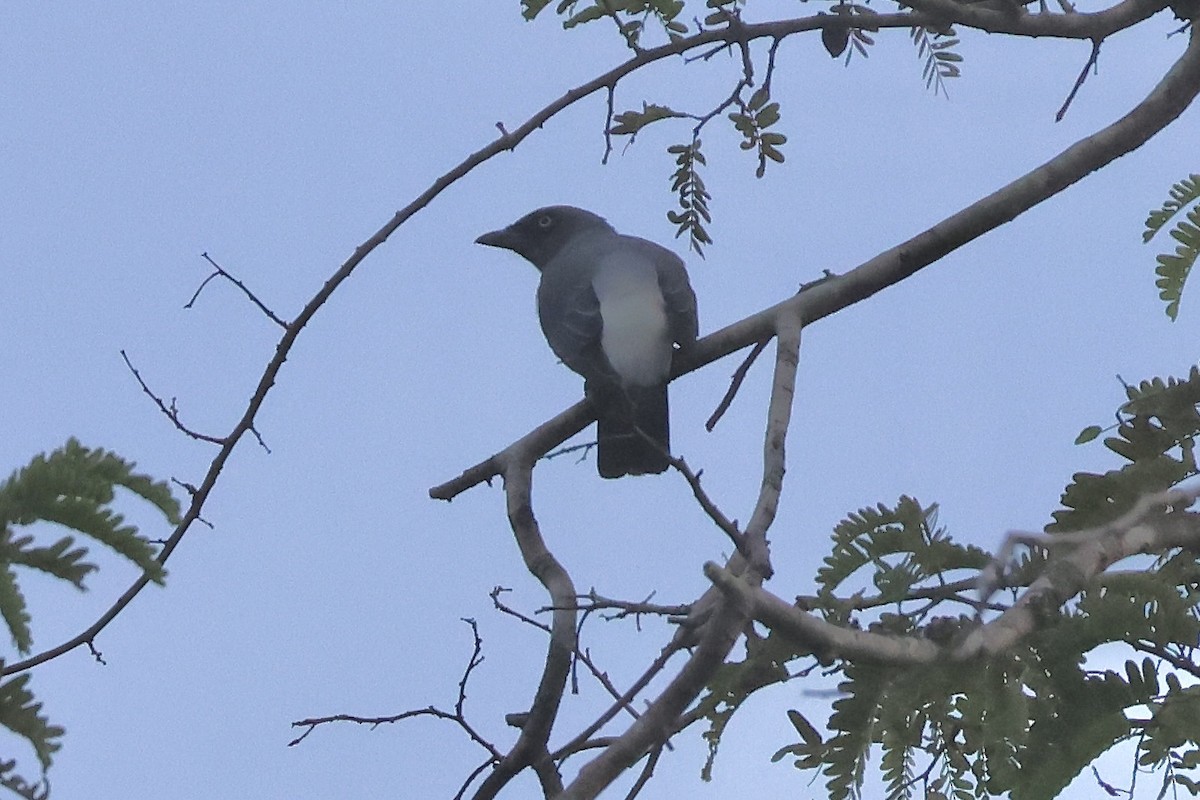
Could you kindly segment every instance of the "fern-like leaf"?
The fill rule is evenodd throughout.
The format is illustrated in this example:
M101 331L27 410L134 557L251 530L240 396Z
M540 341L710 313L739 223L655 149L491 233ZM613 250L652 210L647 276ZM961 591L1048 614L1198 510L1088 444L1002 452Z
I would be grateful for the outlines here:
M680 211L669 211L666 217L677 226L676 237L685 233L689 234L689 247L703 258L703 246L711 244L712 240L704 225L712 220L708 208L709 194L699 173L699 167L707 164L701 149L701 140L694 137L689 144L669 146L667 152L675 156L677 168L672 177L672 191L677 194Z
M1200 204L1196 204L1168 232L1178 243L1173 253L1166 252L1156 255L1156 286L1160 291L1160 299L1166 302L1165 312L1171 320L1177 319L1183 288L1200 252ZM1145 224L1142 241L1147 243L1174 218L1190 204L1200 202L1200 175L1192 174L1171 187L1168 199L1161 208L1150 212Z
M1054 513L1054 522L1046 528L1050 532L1068 532L1102 525L1125 513L1141 496L1162 491L1198 473L1193 451L1200 428L1200 368L1193 367L1185 379L1154 379L1126 389L1128 400L1121 408L1122 418L1115 435L1104 440L1107 447L1130 462L1118 469L1101 474L1077 473L1063 494L1061 502L1065 509Z
M1188 205L1194 202L1200 201L1200 175L1192 174L1171 186L1169 193L1169 198L1161 208L1150 212L1145 223L1146 229L1143 233L1143 242L1147 243L1180 211Z
M49 784L43 781L39 784L31 784L21 775L15 772L17 764L15 759L0 761L0 785L8 789L25 800L49 800Z
M917 583L954 569L981 569L989 563L990 555L978 547L955 544L937 524L937 504L924 508L913 498L902 496L893 509L881 504L852 513L834 528L834 548L818 571L817 580L823 593L830 595L849 577L863 567L874 565L876 570L873 580L886 602L901 601Z
M789 673L783 664L806 653L798 652L795 644L772 632L767 638L748 637L746 641L747 656L744 661L723 664L709 681L707 693L701 698L694 713L708 720L708 729L702 734L708 745L709 752L700 776L706 781L710 780L722 736L733 715L751 694L766 686L789 680Z
M39 455L0 484L0 612L19 651L25 654L33 645L29 618L14 568L18 566L34 569L66 581L82 590L86 576L97 568L85 560L87 549L76 546L74 537L65 535L49 546L35 546L32 534L15 535L14 528L50 521L102 543L141 568L151 578L161 583L165 575L150 543L110 507L120 486L156 507L172 525L180 520L180 508L167 485L134 471L136 465L102 449L88 449L72 438L65 446L47 455Z
M53 753L61 747L60 739L64 732L63 728L49 724L48 719L41 714L42 705L26 687L31 676L25 672L0 686L0 724L27 740L32 745L44 771L51 765Z
M945 83L947 79L959 77L961 73L959 65L963 59L953 49L959 42L952 27L940 30L918 26L911 29L911 37L918 50L918 58L924 60L922 75L928 89L932 89L935 94L940 93L948 99L948 93Z

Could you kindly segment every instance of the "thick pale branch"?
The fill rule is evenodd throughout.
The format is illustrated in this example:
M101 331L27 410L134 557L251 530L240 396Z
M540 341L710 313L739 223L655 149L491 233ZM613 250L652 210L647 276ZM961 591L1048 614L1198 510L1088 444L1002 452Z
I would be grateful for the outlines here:
M725 659L739 637L746 616L727 603L718 609L705 627L704 635L691 656L667 687L625 733L616 739L598 756L582 767L576 778L566 788L558 800L589 800L595 797L623 772L674 732L676 720L696 697Z
M1002 652L1033 631L1037 621L1039 608L1057 607L1114 563L1137 553L1160 553L1172 547L1200 547L1200 516L1183 510L1194 502L1200 492L1198 487L1187 490L1177 489L1144 498L1129 512L1105 527L1069 533L1070 543L1061 554L1053 550L1042 573L1022 595L1014 606L999 617L972 631L953 653L955 659L965 659Z
M773 630L816 652L901 665L924 664L946 659L964 661L1003 652L1034 631L1040 609L1056 608L1118 561L1139 553L1161 553L1174 547L1200 548L1200 515L1183 510L1200 496L1200 486L1187 490L1174 490L1144 498L1134 509L1108 525L1070 534L1061 551L1056 546L1041 575L1034 581L1013 606L993 620L969 632L962 641L946 649L927 639L894 636L840 627L806 612L715 564L705 564L705 575L747 614Z
M666 742L676 729L679 719L705 688L739 638L748 616L742 605L720 602L720 592L709 592L698 601L695 613L707 617L699 631L699 638L692 655L664 690L629 729L583 768L561 796L562 800L580 800L594 798L622 773L650 751ZM744 571L745 585L758 585L771 571L766 535L774 519L782 486L785 463L784 447L793 407L800 341L801 318L786 308L778 316L775 328L777 347L775 370L764 438L764 460L763 477L758 499L743 536L750 558L735 553L730 560L730 570ZM697 631L676 635L673 645Z
M763 449L763 471L759 496L746 528L745 536L749 553L749 566L765 579L772 575L766 535L776 516L785 470L785 445L793 407L800 345L802 320L792 309L784 309L778 316L775 328L777 353Z
M548 549L541 535L532 507L532 459L527 457L529 450L509 459L505 463L504 477L508 516L517 543L527 568L543 585L549 594L553 607L549 645L542 677L528 714L524 716L517 742L481 784L474 797L478 800L494 797L514 776L527 767L533 766L544 786L553 784L559 779L552 767L548 770L547 744L569 676L572 659L577 647L576 612L572 606L576 591L568 573Z

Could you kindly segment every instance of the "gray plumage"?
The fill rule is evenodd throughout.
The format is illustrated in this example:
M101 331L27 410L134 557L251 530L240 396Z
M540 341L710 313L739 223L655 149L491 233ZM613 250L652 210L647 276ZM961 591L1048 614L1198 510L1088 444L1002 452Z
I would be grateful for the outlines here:
M552 206L536 210L506 228L481 235L476 242L515 251L542 272L536 300L541 327L553 352L570 368L585 378L585 393L597 411L597 464L600 475L607 478L662 472L669 465L665 454L670 451L667 388L675 345L687 346L698 336L697 306L684 264L674 253L652 242L617 233L604 219L590 212L570 206Z

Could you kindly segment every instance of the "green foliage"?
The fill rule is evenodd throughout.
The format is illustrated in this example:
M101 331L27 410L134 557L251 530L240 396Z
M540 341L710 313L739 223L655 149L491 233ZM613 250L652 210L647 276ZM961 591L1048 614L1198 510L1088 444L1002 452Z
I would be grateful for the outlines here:
M33 534L15 532L46 521L100 542L142 569L152 580L162 583L165 573L155 557L154 547L110 507L120 486L156 507L172 526L180 522L180 507L165 484L133 471L136 465L102 449L88 449L72 438L65 446L47 455L39 455L0 484L0 611L17 651L28 654L32 646L31 618L17 579L16 567L37 570L84 590L86 576L98 568L85 560L88 548L76 545L74 535L62 536L50 545L35 545ZM50 724L28 687L30 673L21 674L0 686L0 724L30 742L45 774L64 729ZM26 798L45 797L15 771L15 762L0 761L0 784Z
M712 27L728 24L730 19L737 17L741 6L745 5L745 0L706 0L706 7L714 10L704 18L704 25Z
M1050 800L1101 753L1134 736L1125 711L1152 703L1173 711L1165 717L1157 751L1143 739L1143 763L1186 763L1200 719L1194 699L1177 690L1162 696L1158 662L1150 658L1126 664L1125 672L1085 673L1076 658L1051 645L1058 632L1052 628L1038 634L1031 645L984 662L935 664L908 668L859 662L840 665L844 677L827 726L831 735L825 741L796 711L788 712L802 739L777 751L774 761L790 755L798 769L823 771L830 800L861 797L871 751L880 747L880 774L890 798L935 797L1010 797L1014 800ZM916 632L902 615L885 615L869 629L900 635Z
M935 94L940 92L948 99L948 93L945 86L945 79L959 77L962 71L958 65L963 61L962 57L951 49L959 43L951 26L942 31L918 26L911 29L911 37L918 50L918 58L924 58L923 76L927 89L932 88Z
M676 157L677 168L672 177L672 191L677 194L680 211L669 211L666 217L677 226L676 237L686 232L689 236L689 247L699 255L703 256L703 246L713 242L704 225L712 220L707 203L710 197L697 168L707 163L701 149L701 140L694 137L689 144L669 146L666 151Z
M688 30L687 26L675 20L685 6L683 0L596 0L580 9L580 0L561 0L556 7L556 13L565 17L563 27L568 29L606 17L616 20L622 34L630 45L636 47L644 27L643 20L622 18L638 16L655 18L669 34L678 35L685 34ZM527 20L533 20L549 4L549 0L522 0L522 15Z
M728 662L722 665L709 683L708 691L700 700L694 712L709 722L708 729L702 734L709 747L709 754L700 774L704 781L710 780L721 737L729 721L740 706L752 693L770 685L787 681L791 678L784 664L802 655L793 643L774 633L764 638L752 635L747 637L745 659L740 662Z
M1157 378L1126 388L1128 400L1120 409L1116 435L1105 439L1105 446L1130 462L1105 474L1077 473L1064 492L1061 503L1066 508L1053 514L1054 521L1046 531L1063 532L1091 528L1115 519L1127 511L1143 495L1162 491L1198 473L1193 452L1196 437L1200 432L1200 368L1193 367L1185 379Z
M138 566L159 584L165 574L156 559L153 546L111 509L116 487L122 487L155 506L172 525L178 523L181 511L168 486L133 471L136 466L107 451L88 449L72 439L63 447L48 455L39 455L0 484L0 610L19 652L29 652L32 642L29 619L14 567L21 566L47 573L83 589L85 576L97 567L84 561L88 549L75 546L75 537L67 535L48 546L33 546L33 535L16 535L13 529L49 521L98 541Z
M1148 569L1104 573L1089 583L1063 608L1036 607L1039 625L1017 648L973 663L937 662L909 668L816 655L827 670L843 676L824 735L794 708L787 713L800 738L776 751L774 761L790 756L798 769L823 773L830 799L861 797L872 750L879 748L878 770L888 798L976 798L1005 796L1017 800L1051 799L1103 753L1124 742L1134 743L1139 766L1162 770L1164 792L1173 787L1194 793L1200 786L1200 688L1194 685L1200 628L1200 561L1195 551L1179 550L1160 555ZM933 617L943 603L965 603L959 591L970 582L947 583L951 570L976 570L992 561L986 551L956 544L936 522L936 508L904 496L892 507L881 504L852 513L834 529L832 550L817 574L818 594L796 603L838 625L898 636L918 636L948 647L978 622L969 616ZM1130 463L1103 475L1078 474L1063 495L1063 506L1048 531L1074 531L1109 523L1145 494L1158 492L1198 473L1191 453L1200 427L1200 368L1193 368L1186 379L1153 379L1127 388L1116 434L1105 445ZM1041 555L1025 561L1010 578L1011 585L1027 585L1048 563ZM1121 669L1088 669L1089 659L1112 659L1117 647L1131 654ZM779 670L815 655L799 651L775 660ZM899 614L901 604L918 602L918 610ZM862 585L870 583L878 594L866 595Z
M1166 302L1166 313L1171 320L1177 319L1183 288L1200 251L1200 204L1196 204L1168 232L1178 243L1173 253L1161 253L1157 256L1156 285L1160 290L1160 298ZM1142 242L1149 243L1159 231L1163 230L1172 219L1189 205L1200 201L1200 175L1192 175L1174 184L1169 191L1169 198L1160 209L1151 211L1145 223Z
M990 554L978 547L961 545L952 541L943 528L937 526L937 504L925 509L913 498L902 496L894 508L879 505L862 509L850 515L836 526L833 533L833 550L817 573L817 580L821 598L831 598L840 585L863 567L874 566L873 583L880 592L878 600L882 603L898 603L905 599L915 587L934 578L941 580L948 571L961 569L980 570L991 561Z
M0 760L0 785L8 789L20 797L30 800L49 800L49 785L43 783L41 787L28 784L22 776L16 773L17 762L12 759L7 760Z
M654 104L642 103L643 107L641 111L632 110L616 114L613 119L614 124L610 126L609 133L613 135L627 135L633 138L641 129L650 124L665 119L685 117L690 116L665 106Z
M764 175L768 159L777 163L784 162L784 156L777 148L786 142L786 135L766 130L778 122L780 118L780 107L778 102L767 103L770 98L768 89L765 85L753 93L749 101L742 106L739 112L730 113L728 117L745 140L739 146L744 150L756 149L759 157L759 164L755 175L761 179Z
M59 740L64 732L63 728L49 724L49 720L41 714L42 705L27 688L30 677L29 673L24 673L0 685L0 724L24 738L32 744L44 771L50 767L53 753L61 747Z

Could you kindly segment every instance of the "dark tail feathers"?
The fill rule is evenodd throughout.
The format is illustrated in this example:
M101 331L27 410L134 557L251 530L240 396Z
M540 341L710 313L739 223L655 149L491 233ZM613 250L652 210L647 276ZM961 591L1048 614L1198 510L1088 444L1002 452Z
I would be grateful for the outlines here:
M600 392L593 391L589 395L597 409L597 465L600 476L606 478L618 478L627 475L655 474L664 472L669 465L666 453L670 452L668 399L667 386L613 388Z

